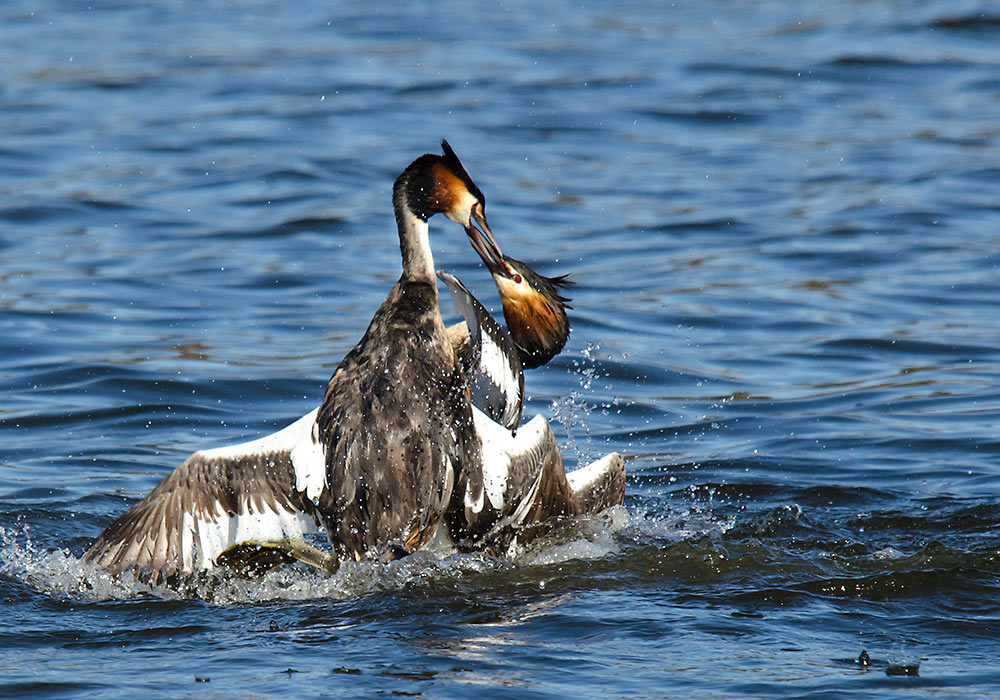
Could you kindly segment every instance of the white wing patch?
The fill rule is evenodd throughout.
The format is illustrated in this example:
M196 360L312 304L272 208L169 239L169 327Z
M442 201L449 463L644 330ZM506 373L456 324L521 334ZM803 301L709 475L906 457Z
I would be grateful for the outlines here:
M318 529L312 517L303 513L290 512L283 509L274 510L266 509L255 512L249 501L241 504L241 513L230 516L217 507L214 518L210 514L193 520L193 528L198 538L198 568L202 570L212 569L218 556L232 545L248 541L274 541L282 538L301 539L304 535L314 532ZM191 572L191 553L185 545L183 555L184 569ZM190 516L185 513L185 525Z
M211 515L194 520L194 524L198 547L198 569L205 570L213 568L217 556L228 547L229 515L216 511L214 520Z
M507 407L520 406L521 398L516 374L512 374L509 359L503 348L498 345L490 334L483 332L480 347L481 352L480 361L480 366L506 399Z
M268 454L274 452L288 451L294 468L296 480L295 487L298 492L305 492L308 499L316 499L326 487L326 474L325 449L319 439L316 419L319 407L278 432L255 440L230 446L200 451L196 453L207 460L218 459L237 459L250 455Z
M606 479L610 468L621 459L618 453L611 453L593 462L586 466L567 473L567 479L573 492L578 492L592 488L597 483Z
M157 488L106 529L84 557L116 573L132 568L148 573L154 580L177 573L185 574L213 568L218 555L231 546L247 540L271 541L283 538L299 539L319 529L318 515L306 500L319 496L326 487L324 448L319 444L316 423L317 409L276 433L249 442L196 452L165 478Z
M182 521L181 554L180 552L181 568L182 572L189 573L194 571L193 555L194 551L194 523L192 514L184 511Z
M467 376L472 404L485 412L494 420L504 423L509 430L516 430L520 419L522 407L523 377L517 352L509 335L458 279L441 269L436 275L451 289L455 309L465 320L469 336L468 354L462 360Z
M508 487L511 466L514 459L531 451L541 442L548 432L548 424L544 417L537 415L529 422L519 428L517 435L513 437L506 427L495 422L477 408L473 407L474 424L482 443L482 465L484 489L494 510L502 510L504 506L504 497Z
M282 508L254 510L253 504L247 500L240 504L240 512L234 515L227 514L221 504L213 503L214 513L201 514L190 523L190 514L185 514L185 526L192 524L198 539L198 569L211 569L217 557L231 545L248 540L271 541L283 538L299 538L318 529L313 517L304 513L288 511ZM255 440L235 445L196 452L204 459L237 459L248 456L288 451L295 472L295 489L306 494L309 499L316 499L326 486L325 448L319 443L317 419L318 407L278 432ZM185 547L184 562L186 569L191 555ZM184 538L192 538L192 533L187 531Z
M252 503L244 500L237 515L228 515L219 503L213 504L215 512L202 515L193 522L198 538L198 568L211 570L217 557L234 544L250 540L265 541L287 538L299 538L318 529L312 516L283 509L265 509L255 512ZM318 498L326 486L326 452L319 441L319 426L315 423L319 408L315 408L290 425L270 435L248 442L197 452L204 459L237 459L248 456L288 451L295 473L295 490L306 494L309 499ZM185 566L190 555L185 551Z
M300 420L312 417L313 422L308 440L302 442L290 451L290 457L295 473L296 480L295 487L297 491L304 492L309 500L316 500L326 487L326 463L325 446L321 443L318 432L319 427L315 420L316 411Z

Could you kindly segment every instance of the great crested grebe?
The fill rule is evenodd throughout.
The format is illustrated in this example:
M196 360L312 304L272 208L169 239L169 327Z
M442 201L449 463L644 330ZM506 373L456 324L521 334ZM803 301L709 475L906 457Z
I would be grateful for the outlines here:
M546 277L537 273L525 263L501 253L494 239L476 238L470 237L470 241L492 275L500 296L507 328L517 350L522 366L527 370L543 365L562 350L568 337L570 328L566 312L570 300L558 291L572 284L567 275Z
M520 428L516 435L471 404L469 384L441 319L427 222L436 212L463 226L474 248L501 257L484 215L485 200L446 141L443 155L424 154L407 167L394 183L393 196L403 267L402 275L379 308L364 335L332 374L321 406L279 432L244 444L197 452L182 463L145 498L111 524L84 556L113 573L128 571L155 582L224 564L259 571L295 558L333 572L340 560L409 553L426 544L439 531L463 548L489 548L496 551L528 538L551 516L594 512L623 501L624 465L616 453L567 476L548 422L539 416ZM304 542L304 535L324 530L333 552L328 554Z

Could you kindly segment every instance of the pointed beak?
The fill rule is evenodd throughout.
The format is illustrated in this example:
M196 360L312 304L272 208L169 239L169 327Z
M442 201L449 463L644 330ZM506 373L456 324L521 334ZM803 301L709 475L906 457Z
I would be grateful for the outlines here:
M491 231L485 218L477 207L473 209L471 221L465 226L466 232L472 246L492 274L497 274L507 277L509 273L503 259L503 255Z

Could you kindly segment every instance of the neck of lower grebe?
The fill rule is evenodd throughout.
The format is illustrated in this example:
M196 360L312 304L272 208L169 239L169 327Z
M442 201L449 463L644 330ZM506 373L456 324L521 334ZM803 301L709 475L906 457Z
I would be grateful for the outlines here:
M404 196L395 197L394 207L400 242L402 260L403 280L428 283L436 289L435 270L429 239L428 222L414 214L407 205Z

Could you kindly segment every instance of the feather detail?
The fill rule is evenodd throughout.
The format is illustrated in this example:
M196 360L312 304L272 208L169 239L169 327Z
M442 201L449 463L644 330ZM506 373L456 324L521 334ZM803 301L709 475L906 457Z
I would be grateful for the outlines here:
M462 357L462 363L467 377L472 403L496 422L504 425L512 431L516 431L522 413L524 381L520 360L509 335L492 317L482 305L457 278L442 270L436 274L450 289L456 310L465 320L469 337L468 349Z
M299 537L318 529L319 517L308 494L318 486L315 465L310 463L323 450L314 441L315 410L281 431L255 441L194 453L162 481L146 498L132 507L106 529L88 551L84 558L115 573L133 569L139 576L155 582L174 576L213 568L218 554L245 539L272 540Z

